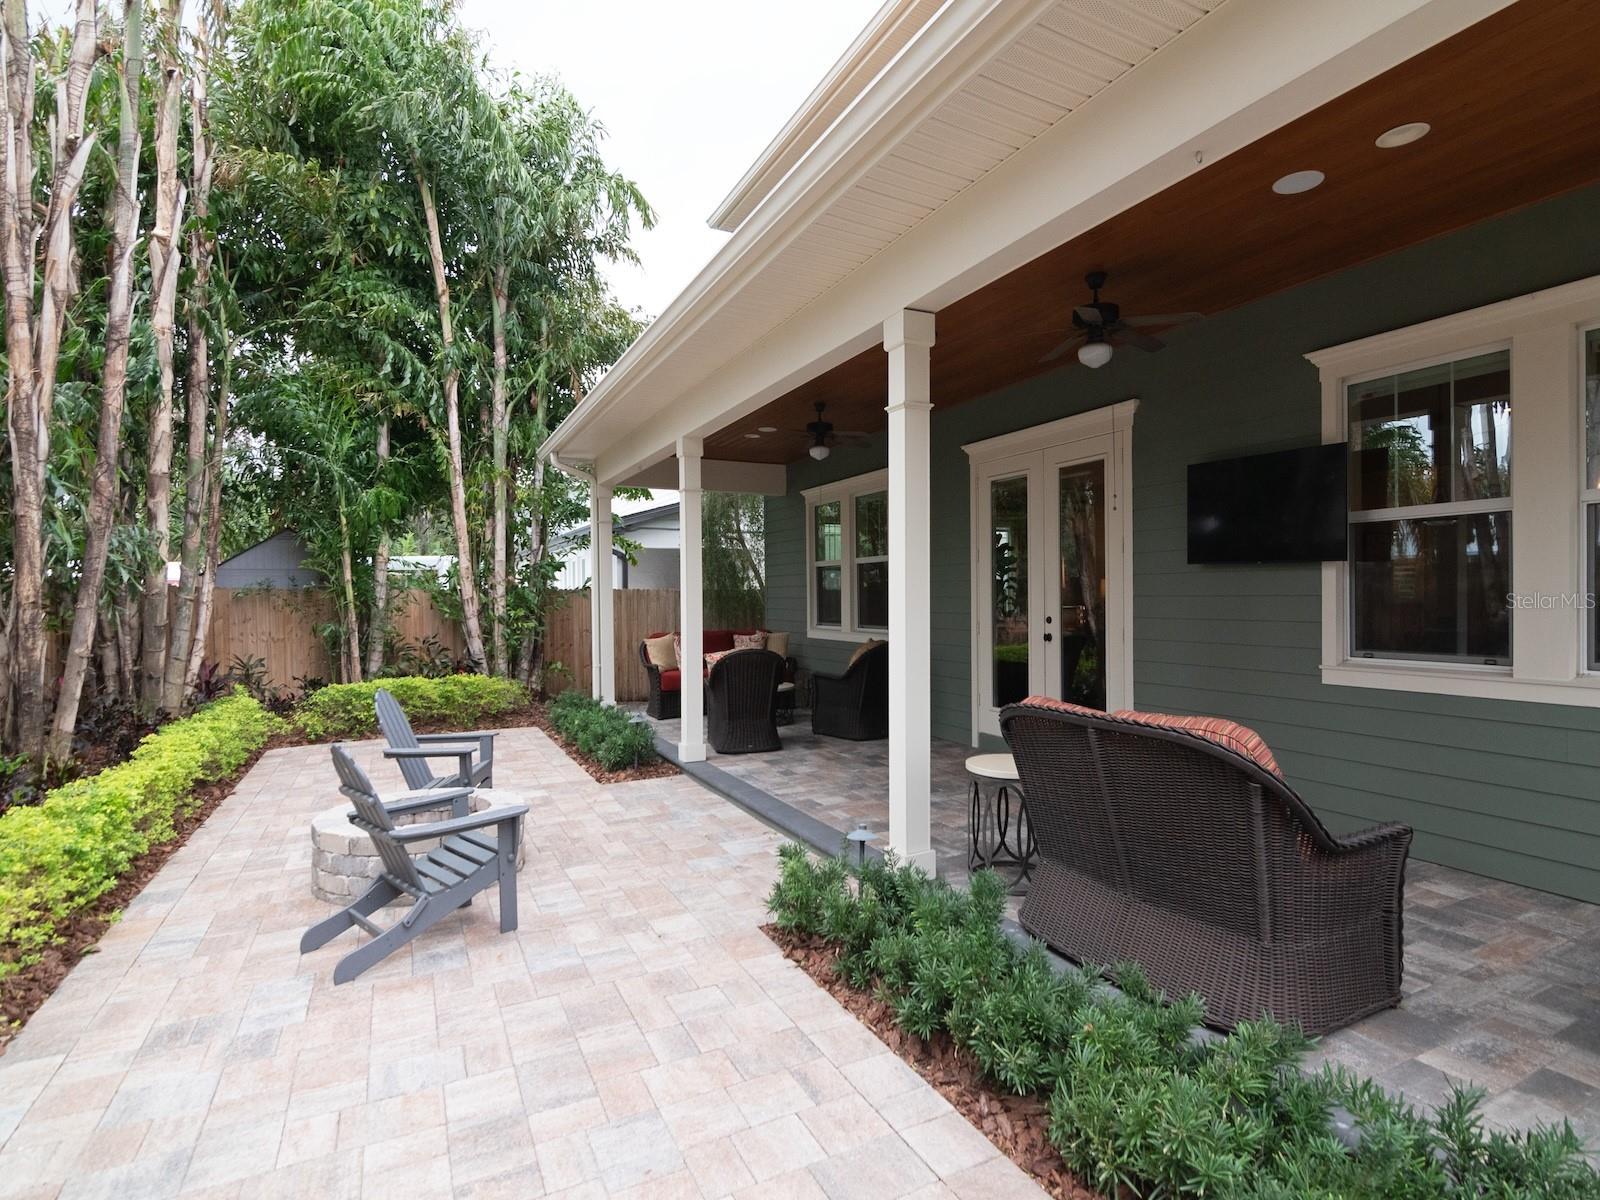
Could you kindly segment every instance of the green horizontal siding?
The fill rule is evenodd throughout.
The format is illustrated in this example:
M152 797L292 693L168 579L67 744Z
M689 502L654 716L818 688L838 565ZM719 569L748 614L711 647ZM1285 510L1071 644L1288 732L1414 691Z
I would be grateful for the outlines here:
M1134 435L1134 695L1143 709L1227 715L1256 727L1273 747L1289 778L1333 828L1346 829L1384 820L1414 825L1417 856L1600 902L1600 710L1332 686L1320 682L1320 572L1315 566L1190 567L1186 559L1186 470L1190 462L1310 444L1319 439L1321 391L1307 352L1600 272L1600 187L1566 195L1214 317L1171 337L1169 348L1153 356L1125 349L1102 371L1069 368L933 414L932 704L935 735L964 742L970 737L969 469L961 445L1138 396ZM886 453L882 439L790 468L790 495L768 500L769 624L805 630L804 506L798 490L883 466ZM799 638L797 652L809 665L837 670L851 646Z

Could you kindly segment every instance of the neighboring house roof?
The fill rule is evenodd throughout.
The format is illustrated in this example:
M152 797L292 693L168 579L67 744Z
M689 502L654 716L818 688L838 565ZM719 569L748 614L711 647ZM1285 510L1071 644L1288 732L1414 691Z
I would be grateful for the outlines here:
M281 530L218 563L215 586L231 589L258 587L304 588L318 586L324 581L321 572L306 564L311 552L294 530Z
M620 515L616 520L614 530L625 534L630 531L646 527L678 529L679 503L676 501ZM587 522L557 534L552 540L552 548L559 553L575 542L589 536L591 526Z

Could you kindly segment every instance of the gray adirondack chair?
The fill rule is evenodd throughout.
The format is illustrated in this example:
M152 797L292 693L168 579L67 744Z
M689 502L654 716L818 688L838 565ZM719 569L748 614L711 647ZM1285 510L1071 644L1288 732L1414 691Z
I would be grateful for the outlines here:
M460 786L493 787L494 732L479 733L474 743L470 734L416 734L398 701L389 691L380 688L375 695L375 707L378 723L388 743L384 756L397 761L407 785L412 790ZM456 759L457 769L453 773L436 775L428 764L429 760Z
M467 816L396 828L390 815L439 806L439 793L384 806L365 772L356 765L343 745L334 745L331 752L343 794L355 804L350 822L369 834L380 856L384 873L351 905L307 930L299 943L302 954L319 948L345 930L359 925L372 938L343 957L334 969L334 984L349 982L471 900L473 896L498 882L501 933L517 929L516 866L517 846L526 804L499 806ZM370 919L372 914L402 896L411 896L412 906L387 930ZM411 843L440 838L440 846L414 859L406 847Z

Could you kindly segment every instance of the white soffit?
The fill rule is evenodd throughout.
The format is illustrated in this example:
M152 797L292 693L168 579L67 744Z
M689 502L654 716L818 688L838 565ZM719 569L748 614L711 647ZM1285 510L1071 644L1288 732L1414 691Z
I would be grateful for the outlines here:
M1224 2L1220 0L1037 0L1028 7L1039 14L930 113L913 123L856 182L814 216L794 238L649 372L652 396L676 396L821 295L958 194ZM599 448L575 436L569 446L558 428L556 441L562 457L585 458ZM1013 0L993 0L986 4L967 4L992 23L1001 20L998 10L1019 8ZM747 188L766 160L783 150L787 128L740 186ZM725 218L743 198L737 189L716 216ZM628 375L636 364L623 359L610 375ZM675 302L656 324L670 323L684 297ZM573 436L587 414L575 413L567 433ZM608 391L624 381L607 377L596 391ZM794 126L818 100L816 93L790 124ZM879 27L891 6L884 6L868 30ZM793 161L811 156L814 144ZM914 49L926 27L908 45Z

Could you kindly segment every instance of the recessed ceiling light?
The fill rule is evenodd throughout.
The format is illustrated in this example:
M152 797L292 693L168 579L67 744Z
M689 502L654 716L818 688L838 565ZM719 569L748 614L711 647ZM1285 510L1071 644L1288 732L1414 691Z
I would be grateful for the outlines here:
M748 432L743 435L749 439L760 439L761 434L757 432Z
M1320 185L1325 180L1325 174L1317 170L1302 170L1285 175L1274 182L1271 189L1276 193L1282 195L1290 195L1306 192Z
M770 433L777 432L777 427L768 425L759 426L758 428L761 433Z
M1425 122L1410 122L1388 129L1377 137L1375 143L1380 148L1395 148L1407 145L1419 140L1430 132L1431 126Z

